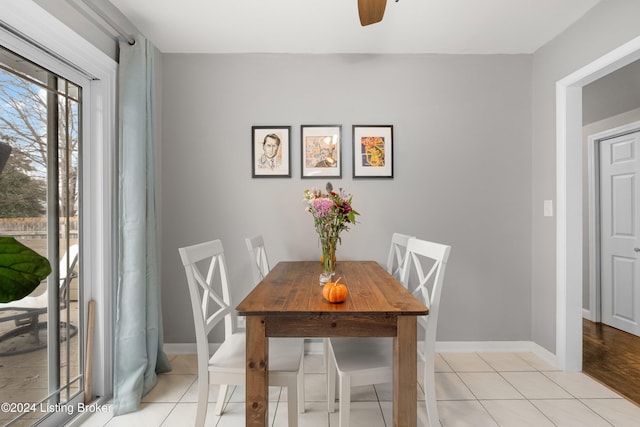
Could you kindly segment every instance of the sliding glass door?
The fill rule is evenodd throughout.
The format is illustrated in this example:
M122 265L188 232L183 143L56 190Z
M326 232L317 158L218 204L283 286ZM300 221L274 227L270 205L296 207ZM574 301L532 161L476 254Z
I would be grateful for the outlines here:
M0 46L0 236L11 237L47 258L53 271L35 291L22 300L0 303L0 373L3 407L0 413L0 424L29 425L52 414L71 413L72 402L82 395L84 366L83 353L83 286L80 220L82 213L80 152L82 145L83 82L74 82L52 72Z

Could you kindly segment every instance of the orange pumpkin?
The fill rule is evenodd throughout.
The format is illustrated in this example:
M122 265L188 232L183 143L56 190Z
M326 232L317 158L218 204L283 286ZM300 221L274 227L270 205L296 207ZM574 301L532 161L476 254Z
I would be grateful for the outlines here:
M345 284L340 283L336 282L329 282L324 285L322 291L323 297L328 301L332 303L339 303L343 302L346 298L348 293L348 290Z

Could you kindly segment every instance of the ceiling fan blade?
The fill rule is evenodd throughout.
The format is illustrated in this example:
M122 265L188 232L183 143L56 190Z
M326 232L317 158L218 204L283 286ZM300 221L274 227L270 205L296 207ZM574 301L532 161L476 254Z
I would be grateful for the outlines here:
M373 24L381 21L384 15L386 4L386 0L358 0L358 5L359 15L360 21L362 26Z

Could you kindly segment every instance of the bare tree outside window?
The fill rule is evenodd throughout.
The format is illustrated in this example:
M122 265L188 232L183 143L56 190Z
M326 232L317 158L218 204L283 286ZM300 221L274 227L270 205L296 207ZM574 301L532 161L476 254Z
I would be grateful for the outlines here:
M0 140L10 144L13 150L8 162L15 156L21 159L22 165L20 169L32 179L46 181L46 176L48 157L47 142L49 125L46 117L52 117L47 98L52 95L56 97L57 118L58 142L58 156L60 188L60 217L73 216L77 215L78 175L77 159L78 145L78 105L73 98L64 95L73 90L69 88L67 82L61 81L62 88L45 89L41 85L4 71L0 69ZM42 202L44 207L45 200L43 197ZM55 79L55 83L62 79Z

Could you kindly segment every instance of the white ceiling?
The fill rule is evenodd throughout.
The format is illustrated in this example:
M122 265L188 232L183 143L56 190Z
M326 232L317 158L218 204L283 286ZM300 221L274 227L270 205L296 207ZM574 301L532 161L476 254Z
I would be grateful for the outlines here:
M564 30L601 0L398 0L388 0L384 18L380 23L362 27L359 22L356 0L110 0L114 5L149 39L163 52L210 53L493 53L532 53Z

